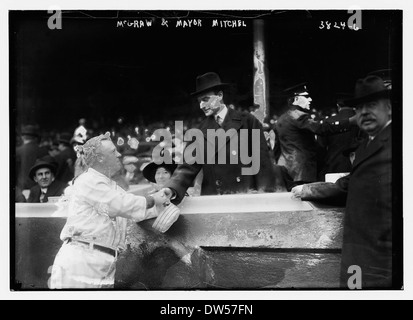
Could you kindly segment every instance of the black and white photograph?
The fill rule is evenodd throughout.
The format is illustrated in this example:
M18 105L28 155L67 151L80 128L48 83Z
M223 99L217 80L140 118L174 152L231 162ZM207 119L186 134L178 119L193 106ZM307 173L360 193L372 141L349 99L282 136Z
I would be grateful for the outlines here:
M405 108L403 102L405 11L402 7L382 8L343 5L339 8L272 7L262 8L154 9L68 8L57 5L41 9L9 8L7 14L8 97L9 177L9 292L22 293L79 294L85 293L138 294L142 296L156 292L174 297L203 293L220 296L248 291L252 294L344 294L361 291L401 294L405 289L404 245L405 215L403 187L405 182L403 157ZM211 304L201 309L203 314L253 314L248 304L229 307ZM158 313L168 315L201 311L178 309L166 304Z

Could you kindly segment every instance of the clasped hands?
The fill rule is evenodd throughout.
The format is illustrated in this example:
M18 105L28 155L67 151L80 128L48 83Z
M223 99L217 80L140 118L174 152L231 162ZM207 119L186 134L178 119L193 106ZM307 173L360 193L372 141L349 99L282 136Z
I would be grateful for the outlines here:
M291 190L292 195L291 198L295 200L301 200L302 194L303 185L298 185L294 187Z
M152 227L157 230L163 233L167 231L178 218L180 214L179 208L170 202L173 192L168 188L164 188L151 195L155 201L155 205L158 215L153 224Z

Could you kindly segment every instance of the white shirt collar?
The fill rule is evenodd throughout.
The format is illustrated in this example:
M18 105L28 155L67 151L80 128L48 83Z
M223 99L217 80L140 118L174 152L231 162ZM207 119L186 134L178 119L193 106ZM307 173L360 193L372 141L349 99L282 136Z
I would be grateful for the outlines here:
M226 115L227 115L228 111L228 109L225 105L224 107L219 113L215 115L215 120L218 116L223 120L224 120Z

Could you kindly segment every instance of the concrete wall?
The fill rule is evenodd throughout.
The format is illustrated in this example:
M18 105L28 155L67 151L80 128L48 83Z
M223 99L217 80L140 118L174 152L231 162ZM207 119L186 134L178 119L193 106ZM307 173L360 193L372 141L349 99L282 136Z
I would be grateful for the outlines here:
M183 203L181 216L168 232L161 234L151 228L152 220L128 224L127 248L118 258L115 288L123 290L172 290L203 289L210 290L288 288L338 288L343 215L344 208L321 207L312 203L290 202L290 194L217 196L189 198ZM16 204L15 237L15 272L12 276L13 287L18 290L47 289L48 271L61 244L59 236L66 217L52 217L56 207L52 204ZM216 203L222 203L222 212L218 212Z

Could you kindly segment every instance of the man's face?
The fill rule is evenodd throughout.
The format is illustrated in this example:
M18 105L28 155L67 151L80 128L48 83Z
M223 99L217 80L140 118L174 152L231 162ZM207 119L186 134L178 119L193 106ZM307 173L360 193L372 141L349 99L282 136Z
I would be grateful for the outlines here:
M356 112L357 118L357 123L360 128L371 136L375 136L383 129L386 124L391 118L392 110L390 101L387 99L380 99L373 101L367 102L357 106Z
M299 106L304 109L310 110L310 106L312 99L308 94L306 95L300 95L295 97L294 100L293 105L295 105Z
M42 188L46 188L52 183L54 179L54 175L53 174L49 168L41 168L37 170L34 177L34 181Z
M102 163L110 172L114 174L120 170L122 166L121 162L120 162L119 158L121 155L117 150L115 146L112 141L107 140L103 140L100 152L102 156Z
M213 91L205 93L197 97L197 99L200 105L201 110L204 112L205 116L213 116L217 114L223 109L222 100L223 96L222 92L217 93L216 95Z

